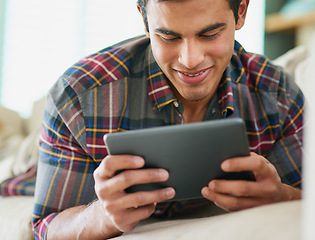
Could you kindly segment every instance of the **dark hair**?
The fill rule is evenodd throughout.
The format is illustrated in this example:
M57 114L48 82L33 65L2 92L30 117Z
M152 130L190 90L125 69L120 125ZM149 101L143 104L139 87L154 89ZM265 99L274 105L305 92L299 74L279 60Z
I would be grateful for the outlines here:
M238 14L239 7L242 0L227 0L230 7L234 14L236 24L237 22L239 17ZM147 18L146 7L148 0L137 0L137 3L141 10L143 14L143 17L147 31L149 31L148 23ZM179 2L182 1L187 1L185 0L158 0L158 2L175 1Z

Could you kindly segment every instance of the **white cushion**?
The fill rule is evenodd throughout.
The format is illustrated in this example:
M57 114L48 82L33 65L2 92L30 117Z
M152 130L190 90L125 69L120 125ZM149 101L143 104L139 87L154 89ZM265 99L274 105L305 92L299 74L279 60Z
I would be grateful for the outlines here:
M126 233L122 236L117 238L117 240L131 240L135 239L140 240L163 240L167 239L196 240L208 239L215 240L275 240L294 240L301 239L301 201L292 201L258 207L246 210L198 219L192 219L168 221L161 221L153 223L144 224L139 226L130 233Z
M131 240L135 239L140 240L163 240L174 239L189 240L196 239L200 240L204 239L221 240L275 240L294 240L301 239L301 211L302 201L291 201L263 206L236 212L207 217L201 217L204 215L211 215L211 212L200 214L201 218L169 220L167 221L149 219L143 222L131 232L125 234L114 239L121 240ZM33 206L33 197L22 196L14 197L0 198L0 240L7 240L18 239L29 240L34 240L31 227L31 218ZM207 210L211 211L211 207Z
M0 240L33 240L34 238L32 231L31 223L33 206L33 196L15 196L13 197L0 197Z

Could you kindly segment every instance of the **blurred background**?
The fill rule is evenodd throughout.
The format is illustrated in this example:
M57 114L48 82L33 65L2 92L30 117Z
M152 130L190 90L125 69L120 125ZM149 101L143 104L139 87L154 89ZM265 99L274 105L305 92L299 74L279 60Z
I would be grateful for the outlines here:
M112 44L133 36L144 34L144 29L141 17L136 8L136 0L56 0L52 1L44 0L0 0L0 104L17 112L23 117L29 117L33 102L45 95L48 90L61 74L72 64L81 58ZM273 60L290 49L302 44L308 44L308 33L314 30L315 16L314 18L315 0L251 0L245 27L237 32L236 39L241 42L247 51L264 54Z

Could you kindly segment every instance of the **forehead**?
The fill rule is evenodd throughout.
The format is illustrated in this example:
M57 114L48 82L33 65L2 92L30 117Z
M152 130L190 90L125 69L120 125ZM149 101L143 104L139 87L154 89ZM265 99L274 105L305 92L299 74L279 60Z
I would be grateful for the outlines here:
M191 1L189 0L149 0L155 2L156 3L171 2L182 2ZM150 1L148 0L144 0L145 3L148 3ZM225 0L227 1L229 0Z
M146 9L147 7L148 18L153 19L166 19L174 21L182 21L186 19L192 19L190 20L199 19L201 16L204 20L209 19L215 20L214 18L227 18L227 11L230 12L231 10L227 1L225 0L149 0ZM180 19L183 14L184 18Z
M201 32L205 31L205 29L218 29L218 26L232 26L234 22L233 12L231 10L228 6L227 2L223 0L188 0L183 2L183 4L179 3L175 3L175 1L167 1L164 3L158 3L159 0L150 0L147 6L148 12L147 16L150 30L153 32L164 32L162 33L171 32L186 37L198 35Z
M145 6L150 5L157 6L167 4L169 4L174 5L172 4L178 5L182 5L179 3L187 3L187 2L194 6L198 6L203 4L206 1L200 0L144 0L145 4ZM230 8L230 4L229 0L216 0L212 1L208 1L208 3L207 7L210 8L213 6L213 3L219 3L223 5L221 6L227 6L229 10Z

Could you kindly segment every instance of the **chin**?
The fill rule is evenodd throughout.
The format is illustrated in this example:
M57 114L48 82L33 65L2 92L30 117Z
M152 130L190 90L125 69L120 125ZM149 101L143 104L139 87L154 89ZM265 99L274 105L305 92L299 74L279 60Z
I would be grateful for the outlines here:
M183 99L187 100L185 101L194 102L198 102L202 101L208 97L208 95L201 95L197 94L199 95L193 95L193 96L191 95L187 96L189 95L184 96L186 95L181 95Z

